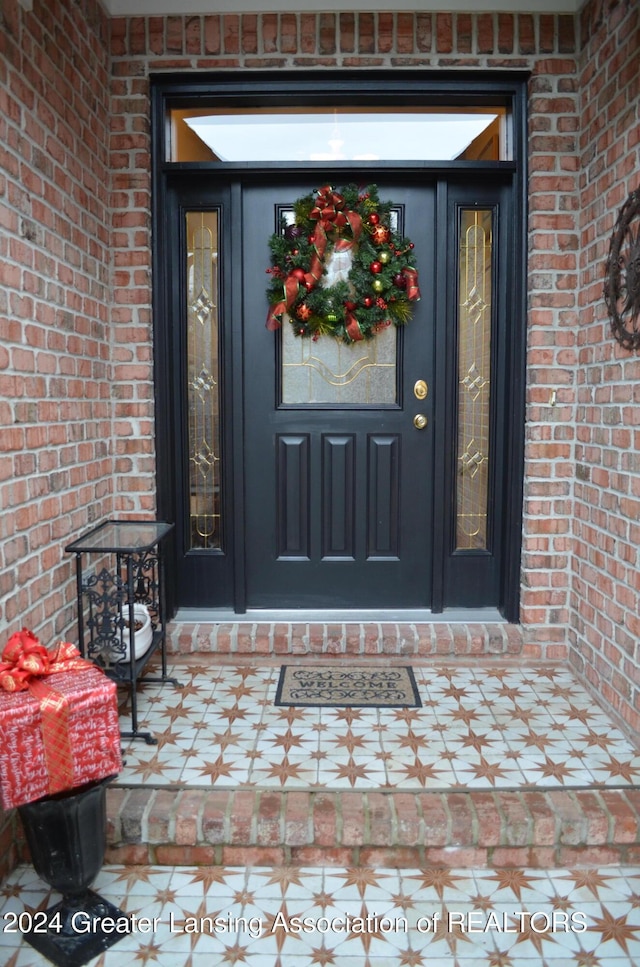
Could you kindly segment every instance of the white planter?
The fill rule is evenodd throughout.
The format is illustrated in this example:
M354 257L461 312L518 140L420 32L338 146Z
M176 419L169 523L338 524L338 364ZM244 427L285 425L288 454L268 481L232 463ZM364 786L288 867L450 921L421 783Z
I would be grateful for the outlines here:
M151 645L153 636L153 631L149 611L145 605L136 603L133 607L135 623L142 622L142 626L134 635L134 653L136 660L140 658L144 655ZM125 654L119 661L130 661L130 653L129 609L125 606L124 617L126 622L123 631L123 638L125 646Z

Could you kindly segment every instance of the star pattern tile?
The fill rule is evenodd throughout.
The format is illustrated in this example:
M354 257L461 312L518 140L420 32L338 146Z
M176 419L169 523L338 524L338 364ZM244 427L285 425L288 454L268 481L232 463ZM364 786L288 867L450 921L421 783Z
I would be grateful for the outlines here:
M490 789L637 785L640 781L640 753L565 667L481 663L473 668L442 664L413 664L422 707L414 709L276 707L274 703L280 665L266 658L263 665L223 664L213 658L211 666L182 659L173 663L170 671L185 687L143 685L138 691L138 720L159 739L156 747L133 740L125 750L126 766L118 781L125 785L153 783L205 787L255 786L284 789L352 789L391 788L441 790L461 788Z
M481 967L633 967L640 962L640 867L547 871L532 869L474 871L450 869L415 870L324 868L190 868L105 866L98 877L94 888L105 898L136 919L137 929L88 963L90 967L119 967L123 963L170 967L222 967L227 964L254 967ZM28 867L18 867L0 890L0 961L4 967L47 967L48 962L10 929L20 913L42 909L57 899Z

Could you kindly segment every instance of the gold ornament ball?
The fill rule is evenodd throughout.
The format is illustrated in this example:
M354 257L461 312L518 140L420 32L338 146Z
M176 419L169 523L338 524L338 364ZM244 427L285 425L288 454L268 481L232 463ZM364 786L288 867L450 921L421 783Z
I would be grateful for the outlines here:
M390 260L391 255L388 251L384 250L379 255L379 261L383 263L383 264L387 264Z
M372 288L378 293L383 291L384 287L384 282L380 279L376 278L372 284Z

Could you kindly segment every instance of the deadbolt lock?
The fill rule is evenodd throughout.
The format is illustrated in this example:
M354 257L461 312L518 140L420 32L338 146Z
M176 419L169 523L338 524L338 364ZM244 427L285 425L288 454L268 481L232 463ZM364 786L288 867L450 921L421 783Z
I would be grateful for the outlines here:
M418 380L414 386L414 394L416 398L422 400L426 398L428 393L428 387L427 383L423 380Z
M421 430L425 429L427 425L428 421L426 415L419 413L414 416L413 422L416 429Z

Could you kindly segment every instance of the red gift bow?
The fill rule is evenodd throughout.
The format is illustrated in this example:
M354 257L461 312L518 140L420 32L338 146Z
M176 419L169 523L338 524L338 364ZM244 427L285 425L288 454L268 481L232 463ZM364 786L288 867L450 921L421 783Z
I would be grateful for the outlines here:
M2 653L2 662L0 662L0 687L9 692L27 690L28 682L35 676L48 674L50 665L50 656L48 651L29 629L23 628L21 632L17 632L10 637Z
M54 674L76 670L81 670L94 667L92 663L82 658L75 646L67 642L60 642L51 653L30 630L23 628L20 632L16 632L10 637L2 653L2 660L0 664L0 688L9 692L28 690L34 679Z
M25 628L11 636L3 651L0 666L0 687L8 692L29 690L31 694L39 703L42 716L42 736L49 780L49 795L72 787L74 775L73 760L68 733L69 703L67 697L49 686L42 679L52 675L95 668L93 663L82 658L77 648L69 642L60 642L52 652L48 651L31 631Z

